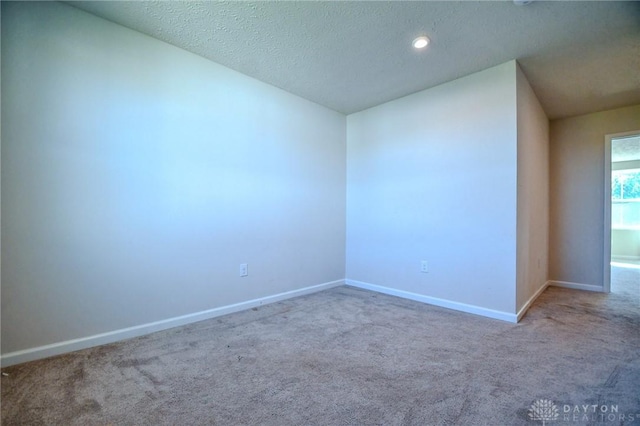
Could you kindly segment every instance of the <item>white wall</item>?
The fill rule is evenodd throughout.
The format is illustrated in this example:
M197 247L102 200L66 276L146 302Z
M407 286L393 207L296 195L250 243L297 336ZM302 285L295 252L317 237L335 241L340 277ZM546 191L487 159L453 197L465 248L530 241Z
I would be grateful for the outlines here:
M362 284L369 284L465 305L506 313L515 313L516 271L517 151L516 108L516 62L507 63L437 87L414 94L347 117L347 279ZM420 260L429 261L429 273L420 273Z
M343 279L345 252L345 116L237 73L192 54L59 3L2 2L2 350L4 354L103 333ZM240 278L237 270L241 262L249 263L249 277Z
M545 270L544 219L544 114L514 61L347 117L237 73L192 54L59 3L6 3L2 3L2 247L2 356L14 354L218 308L329 283L351 281L486 315L510 319L538 287ZM238 264L249 263L249 277L238 277ZM420 273L420 260L429 261L429 274Z
M604 256L604 157L605 135L640 130L640 105L552 121L550 127L550 204L549 279L553 280L603 288Z
M517 66L517 114L518 156L517 162L518 172L518 200L517 283L516 310L520 311L546 284L548 273L548 237L549 221L548 217L549 199L549 121L536 96L519 66Z

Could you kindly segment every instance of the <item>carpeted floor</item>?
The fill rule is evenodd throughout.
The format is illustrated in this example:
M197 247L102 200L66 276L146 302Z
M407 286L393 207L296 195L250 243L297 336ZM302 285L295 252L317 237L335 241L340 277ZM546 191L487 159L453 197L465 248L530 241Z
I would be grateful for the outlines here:
M549 287L519 324L511 324L348 287L342 287L110 345L3 369L1 396L2 425L457 425L541 425L544 418L547 425L640 425L640 270L613 268L614 293L610 295ZM557 411L533 411L531 405L547 399Z

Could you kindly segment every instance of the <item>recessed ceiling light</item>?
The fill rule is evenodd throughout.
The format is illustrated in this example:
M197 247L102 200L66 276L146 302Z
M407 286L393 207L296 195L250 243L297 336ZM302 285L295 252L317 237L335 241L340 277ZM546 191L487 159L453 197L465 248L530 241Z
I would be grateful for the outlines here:
M414 48L419 49L425 48L428 45L430 41L428 37L424 36L420 36L413 40L412 44Z

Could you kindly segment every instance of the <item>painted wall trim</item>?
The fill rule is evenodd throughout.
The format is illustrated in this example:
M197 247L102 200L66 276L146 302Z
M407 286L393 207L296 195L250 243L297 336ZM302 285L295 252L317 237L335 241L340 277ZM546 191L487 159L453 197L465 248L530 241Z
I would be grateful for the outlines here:
M612 226L611 215L611 150L613 135L605 135L604 148L604 190L603 213L604 230L603 237L603 285L601 291L610 292L611 278L611 274L610 265L612 252L611 251Z
M350 286L408 299L417 301L428 304L463 312L500 320L516 323L518 319L516 314L509 313L480 307L438 298L423 295L373 284L354 280L346 279L345 284Z
M604 143L604 197L603 204L604 224L603 247L604 256L603 263L603 287L592 291L599 291L609 293L611 288L611 273L610 264L612 256L611 249L612 226L611 215L611 173L612 167L611 156L612 140L618 138L639 134L640 130L636 130L626 132L610 134L605 134Z
M272 303L325 290L346 284L343 279L329 282L247 301L163 320L99 334L14 352L5 354L0 357L0 365L4 367L54 356L137 337L164 330L197 322L237 312Z
M605 292L602 286L597 286L597 285L577 283L562 281L555 281L551 280L553 281L549 281L549 285L557 287L573 289L590 291L599 292Z
M640 260L640 256L626 255L612 255L612 259L611 263L615 263L616 260L627 261L636 261Z
M517 322L519 322L526 313L531 306L540 295L547 289L550 284L550 281L546 281L528 300L517 313Z

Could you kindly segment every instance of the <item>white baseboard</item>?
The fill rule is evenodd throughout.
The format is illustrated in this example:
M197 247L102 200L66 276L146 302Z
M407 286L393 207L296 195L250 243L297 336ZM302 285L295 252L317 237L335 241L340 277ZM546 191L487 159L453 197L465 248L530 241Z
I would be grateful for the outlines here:
M490 318L516 323L518 319L516 314L484 308L477 306L418 294L401 290L386 287L359 281L346 279L345 281L346 285L373 291L399 297L454 310L478 315Z
M562 281L549 281L549 285L553 286L558 287L573 289L591 291L598 292L602 292L604 291L602 286L598 286L589 284L585 284L577 283Z
M334 281L251 300L159 321L90 336L8 353L0 356L0 365L4 367L63 354L141 336L155 332L245 310L259 306L273 303L288 299L313 293L345 284L344 280Z
M552 282L548 281L547 281L534 293L518 312L517 315L517 323L521 320L524 315L535 301L547 288L550 284Z

